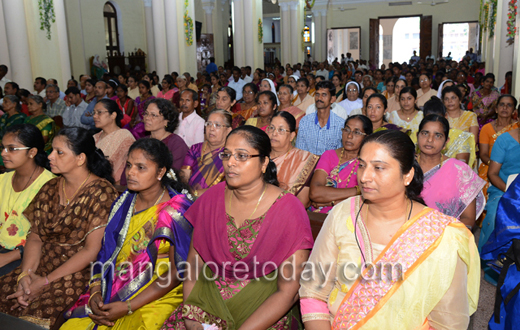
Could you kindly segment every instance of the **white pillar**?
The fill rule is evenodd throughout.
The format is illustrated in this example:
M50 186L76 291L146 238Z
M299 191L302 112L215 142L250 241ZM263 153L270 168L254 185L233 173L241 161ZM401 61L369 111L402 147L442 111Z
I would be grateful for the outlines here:
M156 63L156 69L157 73L160 77L167 73L168 73L167 58L166 36L165 25L165 17L164 10L165 12L164 0L153 0L152 3L153 20L155 49Z
M247 24L244 24L244 32L245 58L245 62L243 66L249 65L255 67L254 58L254 43L258 41L257 35L253 33L253 26L257 25L257 21L253 20L253 0L243 0L243 10L244 23L247 22Z
M8 47L0 47L0 64L6 65L9 69L7 74L6 76L7 78L12 80L12 70L9 57L9 52ZM3 45L8 45L5 23L1 22L3 23L0 23L0 44ZM4 18L3 4L1 0L0 1L0 18Z
M65 9L64 4L64 0L54 0L54 7L59 47L61 68L62 72L62 80L59 84L62 88L66 88L68 80L71 79L71 63L70 59L68 37L66 21Z
M177 0L165 0L165 14L168 18L165 23L166 33L167 49L167 53L168 69L166 73L170 73L174 71L180 71L179 45L178 20L179 15L177 11L177 6L175 2Z
M205 12L206 24L206 33L211 34L213 34L213 24L212 15L214 7L214 5L204 5L203 8Z
M290 3L290 22L292 38L291 39L291 64L296 64L299 60L299 54L303 52L301 48L301 32L299 27L298 12L299 2L295 1Z
M321 51L323 34L321 28L321 14L317 11L313 11L314 29L315 29L314 34L314 42L313 57L315 61L321 62L322 60L322 49Z
M281 41L282 51L281 60L284 67L289 62L292 66L291 51L291 29L289 7L289 3L280 3L281 13L281 23L280 21L282 36L281 34L282 39Z
M9 58L11 62L11 66L9 69L12 73L13 81L17 82L21 88L27 89L31 91L33 90L33 80L31 62L25 12L23 1L17 0L3 0L4 18L8 43L9 47L5 45L1 46L9 49Z
M156 65L155 52L155 45L154 38L153 23L152 0L144 0L145 18L147 46L148 70L146 70L152 72L157 69Z
M499 0L497 3L497 17L495 31L495 53L493 71L496 77L496 81L495 85L499 87L505 84L505 74L513 69L513 53L515 44L508 45L507 40L507 29L508 7L508 0Z
M520 53L520 48L518 47L514 47L513 68L513 76L512 83L511 94L516 96L520 95L520 59L519 61ZM517 14L516 21L516 31L520 31L520 20L518 15ZM519 33L516 33L515 38L515 42L514 40L515 45L519 45L520 43L520 38Z
M245 53L244 36L244 31L243 0L234 0L233 3L234 7L233 14L233 28L234 58L235 66L241 67L246 65ZM248 36L249 38L252 36Z
M321 31L322 35L320 36L319 40L321 40L321 46L322 62L326 60L327 60L327 13L327 9L322 9L324 10L320 10L321 18Z

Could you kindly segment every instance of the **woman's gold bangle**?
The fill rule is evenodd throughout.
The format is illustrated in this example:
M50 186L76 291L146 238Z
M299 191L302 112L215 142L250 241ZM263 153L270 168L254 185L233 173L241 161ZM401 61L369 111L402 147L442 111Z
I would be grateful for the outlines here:
M19 283L21 279L29 275L28 273L24 271L25 272L23 272L18 276L17 280L17 284Z
M98 293L101 294L101 291L95 291L94 293L90 295L89 299L88 300L87 305L90 309L90 302L93 297Z

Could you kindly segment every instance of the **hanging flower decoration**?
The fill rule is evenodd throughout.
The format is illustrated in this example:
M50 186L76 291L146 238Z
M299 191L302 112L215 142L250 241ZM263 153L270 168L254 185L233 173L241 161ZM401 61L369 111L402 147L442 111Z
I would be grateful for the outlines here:
M517 0L510 0L509 3L507 25L507 42L510 46L513 42L514 44L514 40L516 33L516 26L517 4Z
M263 24L261 19L258 19L258 39L259 43L263 43Z
M185 11L184 18L185 38L186 42L189 47L193 44L193 22L192 18L188 15L188 12L189 0L185 0Z
M308 9L312 9L315 3L315 0L305 0L306 4L306 6Z
M55 22L55 14L53 4L53 0L38 0L39 9L40 25L40 30L45 31L47 35L47 39L51 40L51 24Z
M492 10L489 21L489 31L490 29L489 35L491 39L494 35L496 22L497 8L497 0L490 0L490 2L492 6Z
M489 3L487 3L484 5L484 9L483 26L483 31L486 32L488 28L489 12Z
M483 4L483 0L480 0L479 15L479 44L482 44L483 24L483 13L484 9Z

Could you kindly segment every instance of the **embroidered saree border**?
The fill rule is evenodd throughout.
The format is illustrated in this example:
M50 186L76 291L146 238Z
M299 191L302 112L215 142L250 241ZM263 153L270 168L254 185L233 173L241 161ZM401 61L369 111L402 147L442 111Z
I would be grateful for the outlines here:
M397 282L388 282L386 290L380 297L380 300L376 302L370 311L363 317L359 313L355 315L348 321L350 329L358 329L366 323L369 319L375 315L400 287L404 281ZM398 231L387 246L381 253L375 262L377 263L386 258L390 259L392 257L387 255L390 249L395 250L398 246L393 245L407 238L402 236L406 231L415 227L424 225L421 218L434 210L426 208L414 217L416 218L404 224ZM435 250L440 243L444 233L444 229L449 225L446 220L439 219L435 222L442 226L442 232L432 239L433 243L429 245L419 257L411 262L408 268L406 268L403 277L408 276L415 271L420 264ZM361 276L354 284L344 298L340 306L345 305L355 292L358 292L364 289L359 286L363 284ZM344 326L340 324L340 320L344 313L341 306L332 325L332 328ZM364 269L363 275L367 275L368 269ZM356 321L356 315L359 319Z

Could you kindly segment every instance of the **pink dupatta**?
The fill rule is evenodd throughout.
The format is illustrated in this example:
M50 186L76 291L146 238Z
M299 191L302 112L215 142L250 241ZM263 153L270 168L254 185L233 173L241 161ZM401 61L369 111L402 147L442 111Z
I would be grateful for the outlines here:
M485 199L481 189L487 184L466 164L452 157L444 162L440 168L438 166L425 173L424 178L424 187L421 194L427 206L435 209L445 214L459 219L461 215L470 203L476 198L476 218L478 218L483 211L485 204Z
M230 251L230 246L228 241L227 222L225 203L225 193L226 183L222 182L210 188L190 207L185 216L194 228L192 241L195 249L216 276L223 276L234 279L237 275L245 279L259 278L272 272L284 261L298 250L305 249L311 249L314 244L309 219L301 202L293 194L286 194L274 203L266 214L255 242L248 256L238 261ZM248 270L243 271L246 265Z

